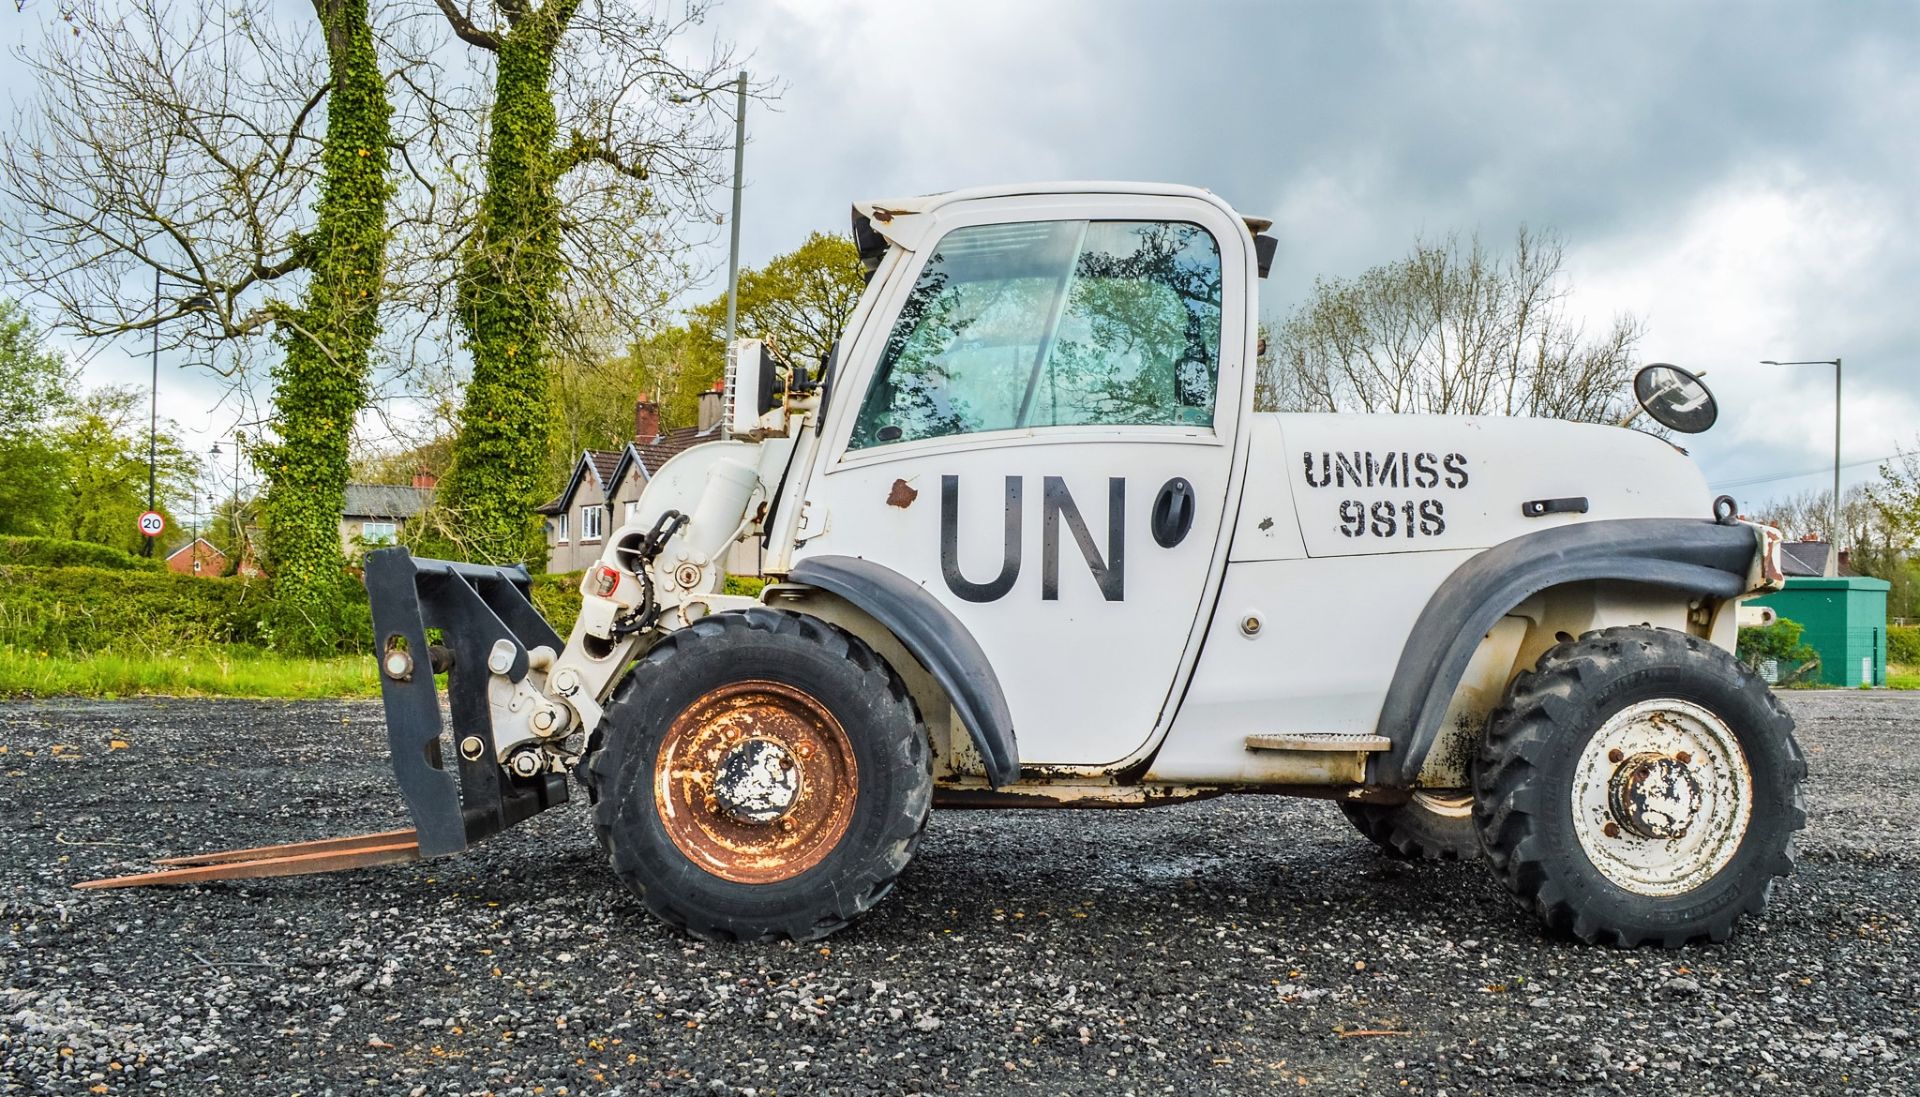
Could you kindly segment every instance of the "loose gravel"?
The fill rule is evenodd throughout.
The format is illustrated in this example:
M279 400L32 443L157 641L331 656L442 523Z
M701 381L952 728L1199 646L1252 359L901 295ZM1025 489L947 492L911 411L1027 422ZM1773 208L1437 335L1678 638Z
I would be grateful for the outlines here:
M609 1094L1330 1092L1443 1095L1920 1093L1920 831L1920 694L1789 693L1812 769L1801 869L1727 945L1624 953L1545 939L1478 865L1401 864L1381 857L1326 804L1249 796L1142 812L936 812L916 863L871 918L817 946L705 946L649 919L608 873L577 802L450 860L335 875L154 891L71 892L76 880L141 869L150 856L338 835L405 825L387 774L378 704L177 701L0 705L0 1093Z

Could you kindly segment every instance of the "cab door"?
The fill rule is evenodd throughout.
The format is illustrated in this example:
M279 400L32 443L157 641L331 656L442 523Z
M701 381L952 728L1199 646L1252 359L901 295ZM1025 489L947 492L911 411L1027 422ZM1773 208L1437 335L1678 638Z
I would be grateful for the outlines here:
M1244 228L1223 204L1190 196L1044 195L969 201L935 209L890 279L851 351L823 427L795 560L820 553L864 557L918 582L963 621L990 658L1011 709L1023 766L1108 767L1139 757L1155 742L1188 671L1217 588L1237 486L1235 436L1244 408L1251 247Z

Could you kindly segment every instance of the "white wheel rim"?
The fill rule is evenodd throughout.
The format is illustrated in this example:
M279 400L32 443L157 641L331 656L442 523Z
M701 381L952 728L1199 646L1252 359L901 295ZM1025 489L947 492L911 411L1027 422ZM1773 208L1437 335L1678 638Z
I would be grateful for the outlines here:
M1466 818L1471 815L1473 800L1471 792L1450 793L1416 790L1413 795L1413 802L1432 815L1452 819Z
M1727 722L1699 705L1676 699L1642 701L1618 712L1590 737L1578 760L1571 794L1574 829L1588 860L1613 884L1641 896L1662 897L1684 894L1707 883L1733 859L1747 830L1752 812L1752 778L1743 749Z

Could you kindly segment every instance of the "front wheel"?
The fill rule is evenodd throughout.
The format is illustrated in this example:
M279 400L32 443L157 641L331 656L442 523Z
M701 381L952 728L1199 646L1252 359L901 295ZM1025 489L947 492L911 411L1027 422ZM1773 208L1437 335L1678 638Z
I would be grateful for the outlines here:
M1673 948L1697 940L1725 940L1740 917L1763 911L1776 877L1792 872L1792 835L1805 824L1800 789L1807 768L1792 734L1793 721L1763 682L1722 649L1680 632L1643 626L1599 630L1545 652L1532 672L1521 675L1491 721L1475 770L1474 821L1491 864L1504 884L1551 929L1589 942L1631 947L1650 942Z
M886 894L910 859L929 815L932 788L927 737L910 697L890 667L865 643L830 624L795 614L756 608L704 617L662 639L644 656L620 686L602 721L603 743L590 760L587 777L595 789L594 826L619 878L658 916L702 939L818 939L851 922Z

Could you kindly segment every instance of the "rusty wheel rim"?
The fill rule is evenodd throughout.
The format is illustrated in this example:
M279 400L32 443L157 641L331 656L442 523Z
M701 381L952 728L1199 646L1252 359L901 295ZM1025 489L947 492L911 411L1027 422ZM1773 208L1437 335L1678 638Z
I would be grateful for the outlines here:
M857 767L850 740L830 712L806 692L782 683L752 679L709 691L686 708L669 727L656 756L654 790L657 809L669 839L689 860L711 874L739 883L768 884L792 878L819 864L839 843L850 825L857 798Z

